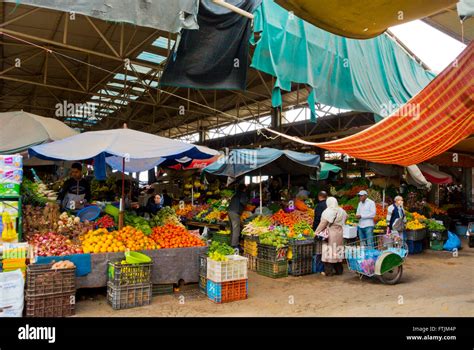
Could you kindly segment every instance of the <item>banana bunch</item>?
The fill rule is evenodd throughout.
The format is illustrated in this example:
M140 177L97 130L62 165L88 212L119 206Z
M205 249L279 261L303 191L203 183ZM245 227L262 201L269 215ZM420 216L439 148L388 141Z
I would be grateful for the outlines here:
M228 257L216 251L215 251L208 254L209 258L215 261L228 261Z
M14 227L13 221L9 213L5 211L4 210L2 217L3 227L2 236L2 240L5 242L11 242L17 239L17 233Z

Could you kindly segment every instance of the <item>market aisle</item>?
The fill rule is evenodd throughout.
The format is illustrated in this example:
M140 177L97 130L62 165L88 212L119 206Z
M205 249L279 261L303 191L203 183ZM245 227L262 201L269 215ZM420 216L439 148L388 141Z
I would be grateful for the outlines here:
M365 278L361 280L352 273L346 270L343 276L326 277L318 275L272 280L252 272L249 273L249 300L218 305L212 303L204 297L192 298L181 304L176 295L158 296L153 299L152 305L139 308L117 311L112 310L102 294L95 296L93 300L78 300L76 316L126 317L132 316L294 316L474 316L474 249L470 248L463 242L464 249L460 251L458 258L452 257L452 253L427 250L422 254L409 256L405 264L404 276L400 284L393 286L383 285L376 281Z

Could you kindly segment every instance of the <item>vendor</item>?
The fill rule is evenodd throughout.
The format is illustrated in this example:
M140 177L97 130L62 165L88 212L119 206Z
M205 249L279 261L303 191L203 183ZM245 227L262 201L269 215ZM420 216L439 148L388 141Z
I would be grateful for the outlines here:
M66 180L58 194L58 200L62 208L68 210L79 210L83 208L86 203L91 201L91 191L89 182L83 178L82 173L82 165L77 162L72 164L70 172L70 178Z
M270 200L273 201L281 201L281 194L282 184L281 179L273 178L271 182L268 190L270 194Z
M171 196L168 193L167 189L163 189L162 194L162 206L165 207L171 207L172 205L173 200Z
M296 197L298 199L305 200L309 198L310 192L306 190L304 186L300 186L298 190L298 194L297 192Z
M238 248L241 230L241 221L240 217L244 210L245 206L248 202L248 198L246 192L246 185L242 183L238 187L236 192L230 201L228 209L228 214L231 225L231 233L232 235L231 240L231 244L233 248Z
M159 210L163 207L162 204L162 199L160 195L159 194L155 194L155 195L149 198L147 203L146 210L149 214L156 215Z

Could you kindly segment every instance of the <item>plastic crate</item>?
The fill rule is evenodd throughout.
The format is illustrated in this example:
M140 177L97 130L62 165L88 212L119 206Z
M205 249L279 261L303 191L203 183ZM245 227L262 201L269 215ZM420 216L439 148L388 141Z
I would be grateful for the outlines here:
M322 254L322 249L323 241L318 239L315 239L314 244L314 254L317 255Z
M152 287L152 296L160 295L164 295L173 294L174 292L174 284L153 284Z
M231 234L222 234L215 232L213 232L212 237L212 241L214 241L231 245Z
M268 245L258 244L258 252L257 257L260 259L268 261L283 261L287 260L288 248L288 246L283 247L279 248L272 246Z
M288 277L288 260L274 262L272 261L268 261L261 259L257 259L257 273L264 276L272 278L279 278Z
M247 254L244 253L244 258L245 256L248 260L247 261L247 268L252 271L257 271L257 257Z
M65 317L74 315L75 311L75 293L59 293L59 294L31 296L25 296L25 309L26 317Z
M28 265L26 271L26 296L31 296L31 297L48 295L52 295L64 293L75 293L76 279L75 272L76 274L76 267L64 269L51 270L53 263L48 264L36 264Z
M408 253L411 254L418 254L422 252L423 250L423 242L418 240L419 241L408 240L406 241L408 248Z
M314 241L291 241L289 244L289 248L288 257L291 259L297 259L310 258L315 254L315 250Z
M315 273L320 273L324 271L324 264L322 261L322 255L320 254L316 254L318 255L314 255L312 259L312 272Z
M207 295L207 280L206 276L200 275L199 280L199 289L203 294Z
M207 278L215 282L224 282L228 281L246 279L247 277L247 258L241 256L235 255L227 255L228 261L215 261L209 258L207 260Z
M257 257L258 253L258 245L257 241L253 239L249 239L245 238L244 240L244 244L243 248L244 250L244 254L246 254L250 256Z
M430 249L438 251L444 250L443 249L444 242L441 240L431 240L430 243Z
M219 283L214 282L210 280L207 280L207 295L210 300L216 303L223 303L247 299L248 295L248 279L241 279L243 280L238 280Z
M120 261L108 262L108 281L116 286L127 285L134 285L147 283L151 283L151 270L154 263L128 264L122 264L120 259Z
M289 262L289 274L293 276L300 276L305 275L312 274L313 263L313 259L314 258L310 257L308 258L294 259Z
M139 285L128 285L116 286L112 283L108 281L107 288L107 300L114 310L124 309L138 307L148 305L151 303L152 295L152 284L148 283Z
M199 274L203 276L206 276L207 274L207 254L202 254L200 255L199 256Z
M420 241L424 239L426 235L426 231L425 229L422 229L418 230L407 230L406 233L406 239L412 241Z

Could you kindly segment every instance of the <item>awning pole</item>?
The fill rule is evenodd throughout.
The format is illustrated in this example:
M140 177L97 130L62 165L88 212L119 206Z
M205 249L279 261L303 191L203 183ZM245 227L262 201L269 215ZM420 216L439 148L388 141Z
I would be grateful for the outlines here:
M123 157L122 162L122 193L120 201L119 222L119 230L123 228L124 223L124 219L125 193L125 173L124 175L125 167L125 157Z
M261 172L260 170L259 177L259 189L260 195L259 193L260 199L260 215L262 215L263 203L263 196L262 185Z
M222 0L212 0L214 4L221 6L230 10L240 15L248 18L252 20L254 19L254 15L237 7Z

